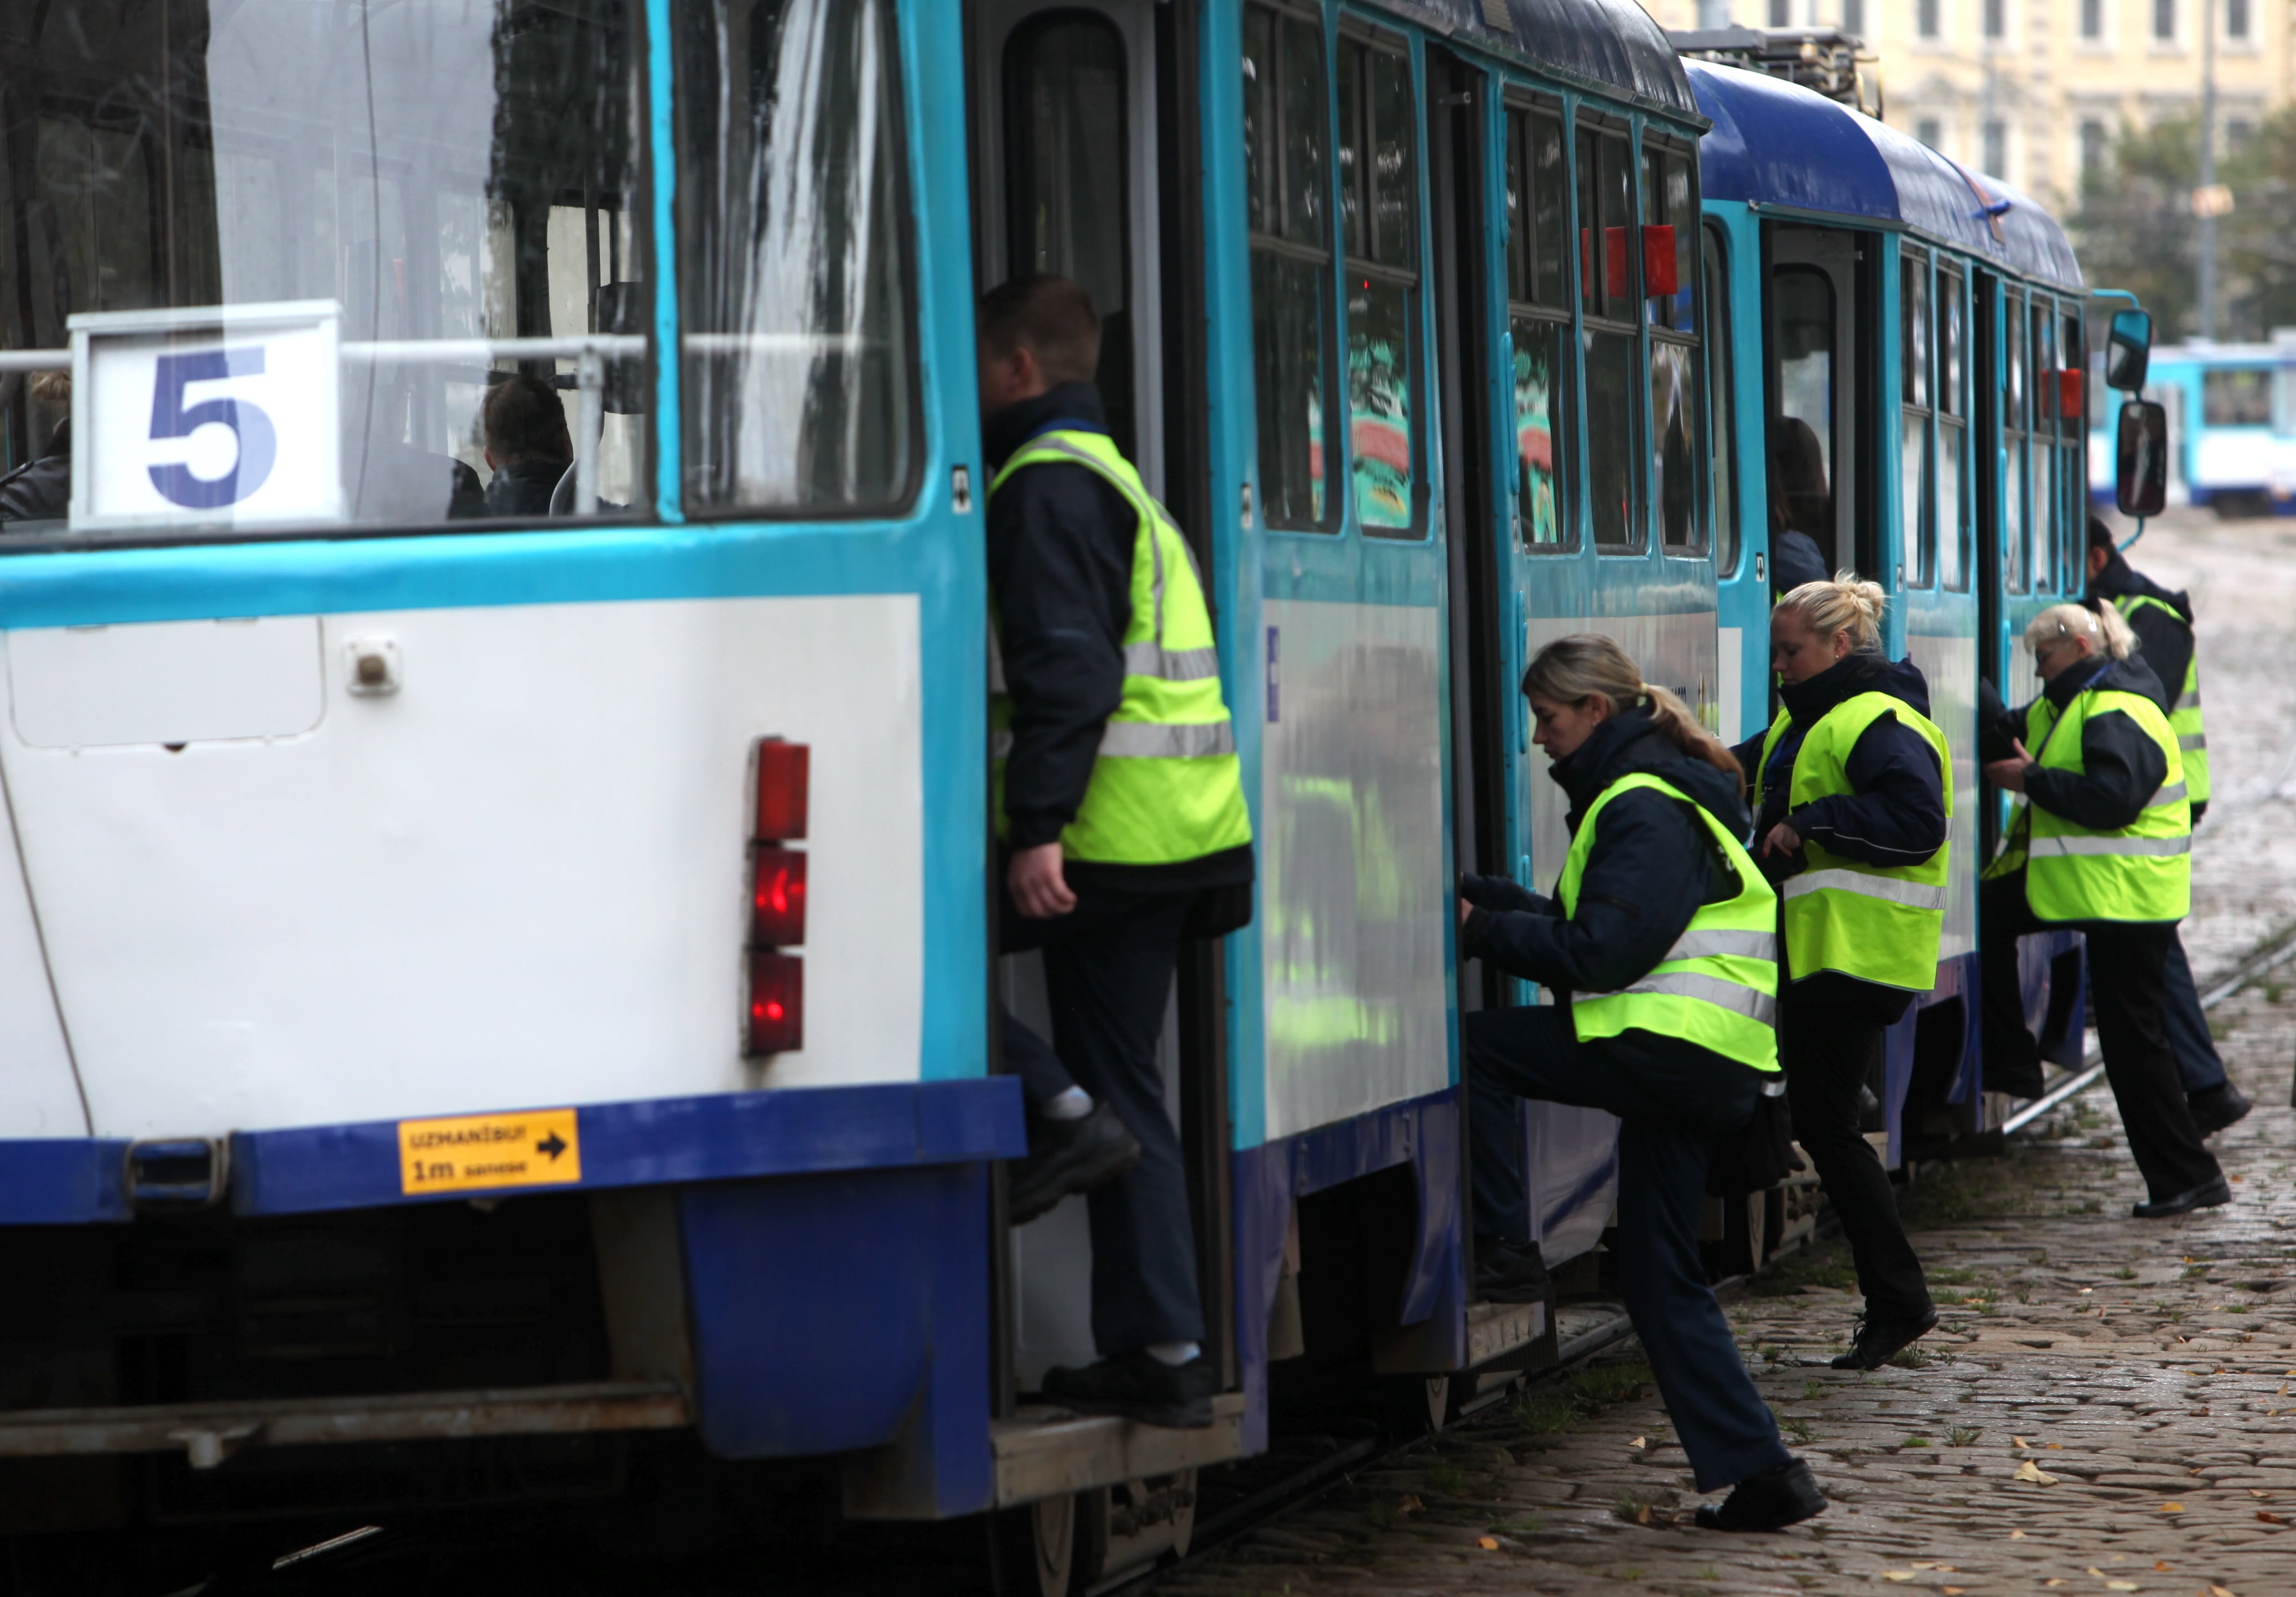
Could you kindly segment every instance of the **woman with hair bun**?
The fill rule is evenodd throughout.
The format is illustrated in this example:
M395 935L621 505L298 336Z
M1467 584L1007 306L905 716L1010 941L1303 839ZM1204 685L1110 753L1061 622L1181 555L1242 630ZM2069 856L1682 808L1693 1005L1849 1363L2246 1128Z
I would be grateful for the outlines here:
M2177 736L2161 708L2159 679L2132 656L2133 635L2118 610L2062 603L2040 611L2023 637L2045 690L2026 709L2013 757L1987 764L1987 776L2019 798L2001 854L1987 869L1980 896L1985 1070L1988 1086L2014 1071L2039 1077L2038 1049L2026 1025L2016 955L2020 935L2051 929L2082 930L2103 1060L2149 1200L2134 1206L2136 1217L2165 1217L2230 1202L2233 1192L2195 1126L2162 1025L2168 950L2190 905L2191 807Z
M1742 780L1730 754L1669 690L1649 684L1615 641L1589 634L1550 643L1529 664L1522 683L1554 778L1569 796L1571 842L1551 901L1503 877L1462 880L1461 951L1551 989L1555 1004L1479 1011L1463 1017L1479 1252L1527 1242L1521 1177L1499 1132L1521 1097L1600 1109L1620 1116L1617 1251L1626 1302L1702 1492L1734 1486L1726 1502L1698 1510L1699 1525L1731 1530L1773 1530L1822 1512L1826 1504L1804 1463L1787 1454L1706 1280L1698 1241L1709 1166L1718 1142L1746 1127L1767 1082L1775 1078L1775 896L1743 848Z
M1921 1264L1901 1224L1889 1175L1864 1132L1864 1093L1879 1078L1885 1035L1919 995L1934 987L1946 901L1950 789L1947 739L1928 717L1927 683L1911 660L1890 662L1882 649L1883 589L1845 571L1791 590L1772 611L1772 657L1783 705L1767 733L1740 749L1752 784L1756 859L1779 893L1786 980L1781 985L1780 1044L1795 1131L1841 1217L1853 1254L1865 1305L1849 1350L1833 1361L1835 1368L1874 1369L1938 1323Z

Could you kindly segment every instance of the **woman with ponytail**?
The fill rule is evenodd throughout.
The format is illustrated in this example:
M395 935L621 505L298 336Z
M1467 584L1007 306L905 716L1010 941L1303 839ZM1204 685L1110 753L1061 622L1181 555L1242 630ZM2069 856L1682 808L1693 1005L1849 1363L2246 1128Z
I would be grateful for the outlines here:
M1939 1323L1921 1265L1900 1221L1889 1175L1865 1134L1862 1093L1881 1077L1884 1034L1935 981L1946 902L1951 797L1947 739L1931 720L1925 678L1910 660L1890 662L1882 648L1883 589L1844 572L1792 588L1772 611L1772 660L1783 703L1770 729L1740 751L1753 792L1755 856L1780 895L1784 977L1780 994L1779 1041L1795 1132L1844 1224L1865 1303L1849 1349L1833 1361L1836 1368L1873 1370Z
M1549 988L1554 1004L1473 1011L1462 1023L1471 1107L1479 1285L1489 1285L1488 1262L1522 1257L1530 1247L1521 1178L1503 1131L1521 1097L1595 1108L1620 1116L1617 1254L1627 1305L1702 1492L1735 1487L1726 1502L1698 1510L1699 1525L1735 1530L1775 1530L1821 1512L1826 1504L1804 1463L1786 1453L1707 1282L1698 1241L1709 1166L1718 1142L1745 1129L1778 1069L1771 1018L1775 998L1775 896L1739 840L1747 824L1736 762L1670 691L1644 683L1636 664L1608 637L1578 635L1548 644L1528 667L1522 684L1554 778L1568 796L1571 842L1550 901L1505 878L1464 878L1460 905L1462 953Z

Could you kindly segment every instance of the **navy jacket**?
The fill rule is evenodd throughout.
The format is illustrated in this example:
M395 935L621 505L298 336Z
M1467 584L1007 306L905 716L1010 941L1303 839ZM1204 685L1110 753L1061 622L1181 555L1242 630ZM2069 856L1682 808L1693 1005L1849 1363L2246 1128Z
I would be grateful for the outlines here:
M70 482L70 446L69 421L58 424L52 436L46 454L0 478L0 524L23 520L62 520L68 514Z
M1734 873L1703 824L1681 802L1652 790L1621 794L1602 809L1572 917L1563 919L1558 905L1504 877L1464 877L1460 892L1473 907L1461 934L1462 953L1561 993L1617 991L1650 972L1685 930L1701 905L1734 897L1740 889ZM1616 779L1639 771L1662 777L1710 812L1733 834L1743 833L1746 813L1733 780L1705 762L1688 758L1655 727L1646 708L1607 719L1572 756L1554 763L1549 774L1570 795L1567 823L1575 838L1587 807Z
M1755 817L1752 846L1764 872L1775 883L1807 868L1807 852L1760 854L1761 841L1780 821L1788 822L1800 837L1847 859L1885 868L1919 864L1931 857L1947 841L1948 825L1937 758L1926 739L1893 716L1878 717L1860 735L1846 765L1852 792L1824 797L1789 811L1793 766L1806 733L1835 707L1861 693L1882 692L1926 717L1930 708L1925 679L1912 660L1890 662L1877 655L1852 654L1804 683L1783 687L1779 695L1793 719L1760 774L1763 794L1762 812ZM1734 749L1752 787L1767 731Z
M2112 831L2134 823L2167 777L2167 758L2160 748L2126 712L2118 709L2089 714L2081 724L2081 770L2033 768L2026 775L2027 797L2036 806L2092 831ZM2044 686L2044 696L2062 711L2078 693L2091 685L2146 696L2159 702L2163 692L2157 678L2140 659L2107 662L2100 673L2095 661L2070 667ZM2028 752L2038 758L2041 749L2029 746Z
M2186 593L2166 589L2129 567L2118 552L2102 573L2088 585L2087 598L2094 604L2106 604L2125 597L2150 597L2165 602L2176 613L2172 617L2152 605L2138 606L2128 620L2140 644L2144 663L2158 679L2167 697L2161 701L2164 713L2173 709L2174 697L2180 693L2194 648L2192 604Z
M988 498L987 553L989 585L996 603L1002 664L1012 706L1013 743L1005 764L1004 798L1010 847L1030 848L1055 840L1082 807L1105 724L1121 703L1124 677L1123 640L1131 618L1131 581L1139 518L1125 496L1098 473L1081 464L1049 462L1017 473ZM1103 399L1094 384L1065 383L988 417L983 436L989 480L1027 442L1049 430L1107 431ZM1103 878L1108 885L1152 889L1220 887L1251 880L1251 853L1249 845L1173 865L1134 866L1070 861L1070 879Z

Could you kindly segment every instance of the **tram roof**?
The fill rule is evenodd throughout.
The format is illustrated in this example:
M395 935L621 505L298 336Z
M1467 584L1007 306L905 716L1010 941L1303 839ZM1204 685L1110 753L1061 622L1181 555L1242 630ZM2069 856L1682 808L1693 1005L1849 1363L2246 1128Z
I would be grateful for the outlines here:
M1634 0L1371 0L1379 8L1467 38L1501 55L1513 56L1576 87L1591 88L1694 124L1703 121L1678 55L1659 25Z
M1993 259L2019 274L2077 290L2084 284L2077 258L2062 227L2037 203L2003 181L1974 173L1919 142L1808 89L1749 70L1694 61L1685 63L1701 109L1713 124L1700 143L1701 182L1705 197L1897 223L1949 247ZM2006 210L1989 219L1984 208L2006 201Z

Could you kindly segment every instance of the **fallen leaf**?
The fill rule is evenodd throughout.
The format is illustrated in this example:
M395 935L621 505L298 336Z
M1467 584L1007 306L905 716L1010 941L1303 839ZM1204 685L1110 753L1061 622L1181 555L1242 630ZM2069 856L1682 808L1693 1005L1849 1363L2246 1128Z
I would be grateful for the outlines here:
M1917 1577L1913 1570L1904 1571L1882 1571L1882 1578L1890 1581L1901 1583L1913 1580Z
M2267 1497L2267 1493L2261 1489L2254 1488L2249 1488L2251 1496L2259 1500Z
M2107 1590L2133 1592L2138 1590L2137 1583L2119 1579L2114 1579L2104 1582Z
M1652 1510L1648 1504L1638 1505L1636 1515L1636 1522L1646 1526L1652 1522Z
M2181 1502L2167 1502L2161 1505L2161 1511L2169 1513L2181 1513L2186 1511L2185 1507Z
M2219 1585L2213 1585L2209 1588L2210 1597L2235 1597L2234 1593L2228 1589Z
M2026 1439L2021 1436L2013 1436L2013 1445L2019 1448L2024 1448L2030 1445Z
M2020 1529L2013 1529L2010 1534L2011 1539L2026 1539L2026 1533Z
M2013 1478L2046 1486L2057 1484L2057 1478L2040 1470L2031 1460L2026 1460Z
M2062 1578L2051 1578L2046 1580L2042 1583L2044 1586L2048 1587L2062 1586L2067 1584Z
M2056 1450L2062 1450L2062 1444L2051 1442L2046 1445L2048 1449Z
M2103 1571L2097 1567L2092 1566L2087 1568L2086 1572L2090 1576L2103 1578Z
M2259 1521L2272 1524L2284 1525L2289 1522L2283 1516L2270 1511L2259 1510L2254 1517Z
M1495 1537L1487 1536L1478 1538L1477 1544L1480 1549L1491 1551L1498 1550L1499 1543Z
M2154 1566L2155 1571L2169 1571L2172 1567L2167 1560L2157 1560Z
M1948 1597L1961 1597L1967 1588L1948 1585L1942 1588L1942 1592Z
M1422 1501L1416 1495L1406 1495L1401 1499L1398 1506L1398 1512L1407 1514L1420 1511L1423 1507Z

